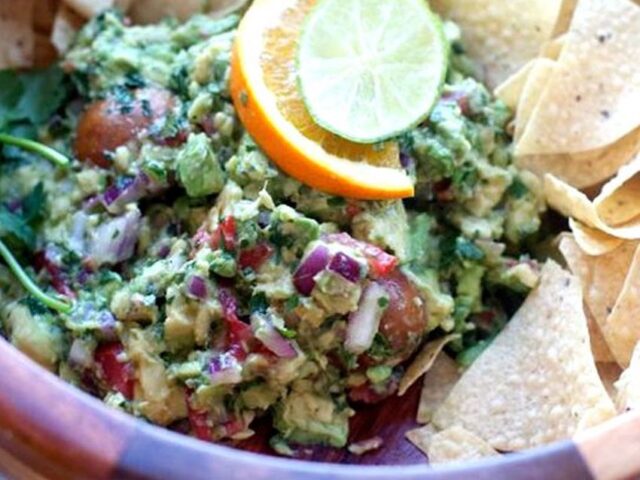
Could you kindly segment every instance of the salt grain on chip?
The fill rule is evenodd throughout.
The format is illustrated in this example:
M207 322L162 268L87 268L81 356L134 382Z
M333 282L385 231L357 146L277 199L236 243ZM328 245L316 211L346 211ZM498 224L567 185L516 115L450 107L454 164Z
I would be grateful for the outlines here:
M534 447L570 437L578 431L606 420L615 414L613 403L607 394L598 375L590 348L580 284L577 278L560 268L556 263L550 261L544 266L540 283L501 333L466 372L434 415L433 422L441 430L458 424L485 440L495 449L501 451L513 451Z

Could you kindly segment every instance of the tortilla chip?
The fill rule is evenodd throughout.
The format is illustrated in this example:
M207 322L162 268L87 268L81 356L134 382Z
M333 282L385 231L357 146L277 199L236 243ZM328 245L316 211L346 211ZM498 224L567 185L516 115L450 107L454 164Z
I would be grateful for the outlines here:
M578 3L578 0L563 0L560 9L553 32L553 36L555 37L566 33L570 26L573 16L576 7Z
M82 17L63 4L58 11L55 18L51 35L51 42L57 50L59 54L63 54L67 52L71 46L74 40L76 35L84 23L85 21Z
M623 224L632 220L640 215L640 156L629 164L621 168L617 175L611 181L604 185L599 195L595 198L593 203L597 214L606 224L615 226Z
M527 125L531 115L539 101L542 92L549 81L556 67L556 61L546 58L538 58L533 63L517 105L517 114L515 120L515 128L514 139L517 140L523 133Z
M640 8L628 0L582 0L576 7L566 41L555 70L524 132L516 145L516 154L523 155L585 152L613 144L640 125L636 107L640 102L640 63L628 61L640 55Z
M431 0L430 4L434 10L445 18L453 20L460 26L465 47L469 55L482 69L484 82L491 88L495 88L529 61L536 56L541 45L550 38L555 24L560 6L560 0L515 0L500 2L493 0Z
M600 231L614 237L631 240L640 239L640 218L636 218L626 223L618 225L612 225L605 223L599 215L594 203L582 192L551 175L547 174L545 177L544 187L547 203L553 208L563 215L574 219L592 228Z
M209 0L208 14L215 18L224 16L230 14L239 10L249 4L249 0Z
M511 451L534 447L570 437L577 431L604 421L615 414L613 403L607 394L598 375L590 348L579 280L550 260L543 268L540 284L528 297L521 308L494 341L469 368L434 415L433 424L441 429L460 425L484 439L498 451Z
M534 155L516 155L515 162L521 168L529 170L541 177L547 174L551 174L576 188L583 189L600 183L614 176L620 167L631 161L640 151L640 129L636 129L614 144L592 151L570 154Z
M607 319L604 331L605 337L612 353L621 367L626 368L630 363L634 348L640 339L640 249L636 249L635 254L633 258L623 286L612 312Z
M516 111L520 99L530 73L536 61L534 60L529 62L519 70L508 78L495 89L495 96L504 102L511 110Z
M427 448L427 455L430 463L435 464L477 460L487 457L499 455L499 453L486 441L469 431L460 426L454 426L435 434Z
M587 318L587 325L589 333L590 343L593 356L596 362L607 363L615 362L615 359L612 354L605 339L601 328L595 318L591 313L585 304L585 314Z
M431 443L433 437L438 432L432 424L427 424L425 426L407 431L405 435L406 438L426 455L428 455L428 448Z
M34 4L33 21L33 27L36 32L48 36L52 29L55 16L59 6L59 0L35 0Z
M587 306L587 310L591 313L607 346L608 352L604 349L604 345L597 345L601 340L595 335L594 326L590 327L592 349L597 361L619 361L619 355L615 355L614 349L619 348L619 334L613 330L610 318L622 296L623 290L630 273L629 267L638 255L638 242L627 241L612 251L600 256L589 256L580 248L575 240L568 236L563 236L559 248L572 272L579 277L583 290L584 300Z
M409 388L421 377L430 370L438 356L449 342L460 338L460 334L451 334L427 343L409 366L401 379L399 384L398 395L403 396Z
M107 9L111 8L115 6L115 0L64 0L67 6L86 19L88 19Z
M640 409L640 343L636 345L630 364L629 368L622 373L619 379L615 384L616 394L616 404L620 412Z
M432 367L424 376L423 384L417 416L417 422L423 424L429 423L431 421L433 414L446 398L461 376L461 368L456 362L447 355L443 354L438 356Z
M130 14L135 23L147 24L156 22L166 17L174 17L180 20L185 20L197 13L206 13L216 17L223 16L241 8L248 3L248 0L183 0L179 2L172 0L137 0L131 4Z
M0 2L0 69L30 67L33 63L34 34L32 29L33 9L33 0L22 0L18 6L15 2L5 1Z
M570 218L569 221L569 226L574 238L581 248L587 255L596 256L604 255L614 250L624 243L624 240L614 237L592 228Z
M616 362L598 362L596 365L601 379L606 390L610 397L610 398L615 399L617 395L615 384L620 378L622 370Z
M43 68L49 66L57 59L58 53L56 49L51 42L49 37L40 33L36 33L35 38L33 65L37 68Z

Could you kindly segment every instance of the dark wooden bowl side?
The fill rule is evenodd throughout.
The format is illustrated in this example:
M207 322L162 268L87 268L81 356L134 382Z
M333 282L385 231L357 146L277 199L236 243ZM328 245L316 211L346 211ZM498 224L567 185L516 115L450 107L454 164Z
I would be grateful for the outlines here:
M447 480L467 478L488 479L506 478L516 480L532 479L561 480L592 479L588 468L573 442L564 442L548 448L463 465L437 468L420 465L398 467L339 465L276 458L205 443L152 426L104 406L97 400L83 394L33 363L0 338L0 450L4 450L34 471L50 479L184 479L230 480L235 479L324 480ZM608 480L614 477L599 477Z

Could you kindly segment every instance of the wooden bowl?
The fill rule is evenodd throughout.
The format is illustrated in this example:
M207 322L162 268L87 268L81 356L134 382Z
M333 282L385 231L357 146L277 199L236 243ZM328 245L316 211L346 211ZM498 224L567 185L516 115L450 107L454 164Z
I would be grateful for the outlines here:
M412 402L406 400L384 407L387 420L372 418L381 413L373 411L360 423L362 428L376 422L390 426L389 432L380 432L391 443L382 455L361 457L360 463L393 463L397 465L351 465L285 459L202 442L149 424L104 406L101 402L77 390L34 364L0 337L0 472L19 479L172 479L333 480L446 480L463 478L492 479L497 478L563 480L583 479L614 480L640 476L640 413L629 413L575 439L532 451L461 465L431 468L419 457L412 456L415 449L402 440L402 430L393 418L403 417L401 405ZM325 453L314 458L353 463L354 458Z

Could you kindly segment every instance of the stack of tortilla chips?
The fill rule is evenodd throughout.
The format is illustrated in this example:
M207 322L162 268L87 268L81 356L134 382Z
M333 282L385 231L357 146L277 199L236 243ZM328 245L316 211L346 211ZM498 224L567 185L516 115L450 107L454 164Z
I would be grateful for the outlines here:
M24 0L16 1L2 0L0 6L0 69L40 67L48 65L68 49L81 26L91 17L108 8L117 7L127 14L134 23L150 23L159 21L166 17L175 17L179 19L186 19L197 13L204 13L216 16L223 16L244 6L249 0L62 0Z
M634 60L640 57L640 7L629 0L585 0L520 2L469 0L436 0L440 12L458 22L471 47L469 53L482 67L487 83L496 87L496 94L514 110L514 154L518 165L544 177L547 202L568 218L572 232L561 235L557 244L571 274L550 260L544 267L540 283L504 330L470 368L464 372L445 354L438 356L425 376L417 421L427 425L407 433L407 438L426 453L432 463L467 460L534 447L572 436L625 410L640 408L640 312L640 113L640 63ZM592 200L579 189L587 189L596 196ZM491 28L483 28L483 22L491 22Z

